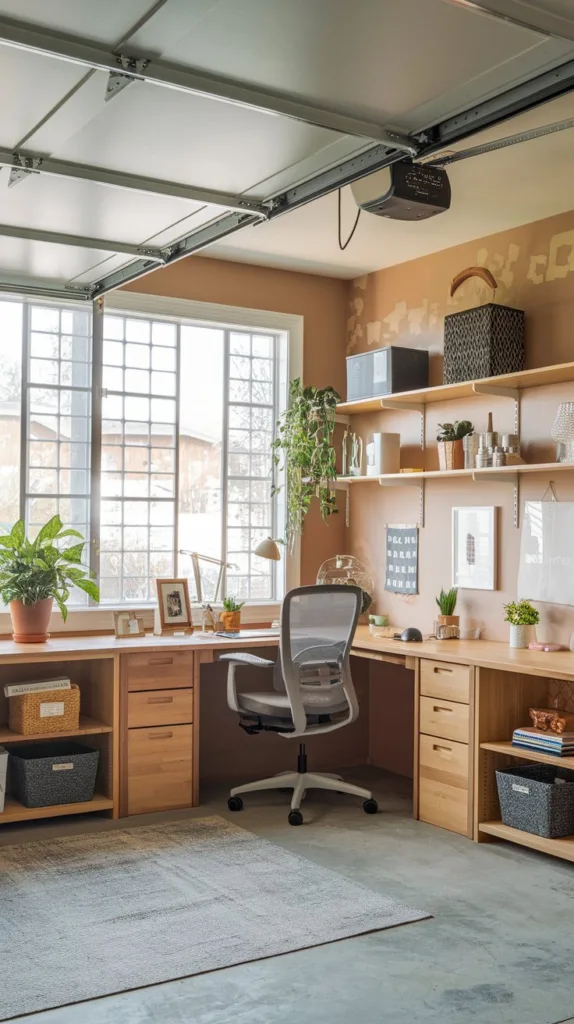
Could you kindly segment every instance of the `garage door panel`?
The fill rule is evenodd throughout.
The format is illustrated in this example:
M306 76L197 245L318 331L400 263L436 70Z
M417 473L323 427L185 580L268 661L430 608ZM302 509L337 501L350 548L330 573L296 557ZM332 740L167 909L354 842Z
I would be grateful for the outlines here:
M36 53L28 53L6 46L0 48L0 94L2 98L0 105L0 146L14 148L36 125L85 75L86 69L80 66L62 62Z
M86 37L96 41L114 46L143 16L155 6L154 0L0 0L0 16L30 23L62 33Z
M294 95L305 100L406 129L419 127L418 110L435 99L439 119L450 115L463 101L463 94L475 103L491 85L487 77L496 74L496 87L560 58L573 48L520 27L492 20L463 7L440 0L326 0L252 0L238 5L234 0L220 0L199 23L186 30L184 18L180 35L170 38L167 29L171 16L169 4L133 37L142 51L152 46L164 23L162 59ZM233 46L222 46L223 39L233 39Z
M126 172L139 173L203 187L239 193L285 168L306 158L337 137L334 133L268 114L137 82L128 87L102 109L62 147L53 154L58 158L109 167Z
M204 207L182 200L146 195L87 182L44 175L31 175L10 189L6 188L8 171L4 169L0 174L0 222L16 226L112 239L139 245L171 224L177 223ZM211 217L218 208L211 207Z

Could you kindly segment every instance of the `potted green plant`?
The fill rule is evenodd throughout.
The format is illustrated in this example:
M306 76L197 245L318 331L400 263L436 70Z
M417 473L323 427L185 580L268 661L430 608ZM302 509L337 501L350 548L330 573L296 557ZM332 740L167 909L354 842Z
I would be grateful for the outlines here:
M226 597L223 601L223 610L220 617L226 631L238 630L240 628L241 616L241 612L244 602L237 602L235 598L231 597Z
M464 468L464 453L462 439L465 436L474 432L474 427L470 421L464 420L459 422L439 424L437 436L439 461L439 467L442 472Z
M540 617L538 610L528 600L524 599L518 602L511 602L504 605L505 615L505 621L510 624L510 647L517 649L527 648L529 644L535 637L534 627L538 624Z
M24 520L17 521L8 535L0 536L0 594L5 604L9 605L13 627L13 640L22 643L38 643L48 640L48 629L54 600L65 622L67 617L67 603L71 587L77 587L99 602L99 591L90 569L82 565L82 553L86 542L78 531L70 528L64 529L60 518L57 514L45 524L33 541L26 538ZM60 543L70 537L79 541L65 548Z
M440 612L437 617L435 629L437 639L458 638L459 630L459 616L454 614L457 601L458 593L457 588L451 588L448 592L441 588L440 594L435 600Z
M287 540L291 546L297 536L301 534L304 520L315 495L319 500L320 510L324 521L337 512L336 497L332 486L336 478L336 453L332 442L335 426L336 405L340 400L339 394L332 388L304 387L298 377L290 383L290 398L289 405L278 422L278 437L272 442L275 466L281 463L279 452L283 453L287 498L287 521L286 528ZM281 487L277 485L273 487L273 494L279 493Z

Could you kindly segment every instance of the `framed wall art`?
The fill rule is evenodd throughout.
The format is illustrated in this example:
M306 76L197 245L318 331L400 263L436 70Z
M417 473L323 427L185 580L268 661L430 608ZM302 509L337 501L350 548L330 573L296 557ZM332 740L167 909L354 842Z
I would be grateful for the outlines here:
M452 586L462 589L495 590L497 586L496 572L497 566L497 507L471 507L453 507L452 530Z
M406 594L418 594L418 527L413 525L390 525L386 526L386 555L385 590L393 593Z

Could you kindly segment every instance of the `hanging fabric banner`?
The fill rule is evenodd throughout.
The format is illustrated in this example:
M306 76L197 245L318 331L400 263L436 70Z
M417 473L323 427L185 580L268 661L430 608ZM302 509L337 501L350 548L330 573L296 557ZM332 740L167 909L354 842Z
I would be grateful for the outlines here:
M555 604L574 605L574 502L547 501L525 501L521 535L520 559L518 581L518 598Z

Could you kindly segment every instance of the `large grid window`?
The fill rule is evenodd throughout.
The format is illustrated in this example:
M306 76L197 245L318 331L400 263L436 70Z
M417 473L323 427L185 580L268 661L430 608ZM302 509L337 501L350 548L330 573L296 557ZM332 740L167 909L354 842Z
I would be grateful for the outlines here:
M282 568L253 554L263 537L282 535L282 511L271 495L275 472L271 451L276 421L286 399L286 336L267 331L219 326L110 310L101 319L95 341L92 337L92 310L87 306L68 307L7 297L0 301L0 456L0 524L6 529L21 515L32 537L55 512L87 538L86 561L97 571L103 605L154 603L156 577L188 576L192 598L197 598L191 553L208 556L200 561L203 601L213 601L220 574L218 560L226 565L218 595L262 602L282 597ZM77 592L70 603L89 604L85 594Z

